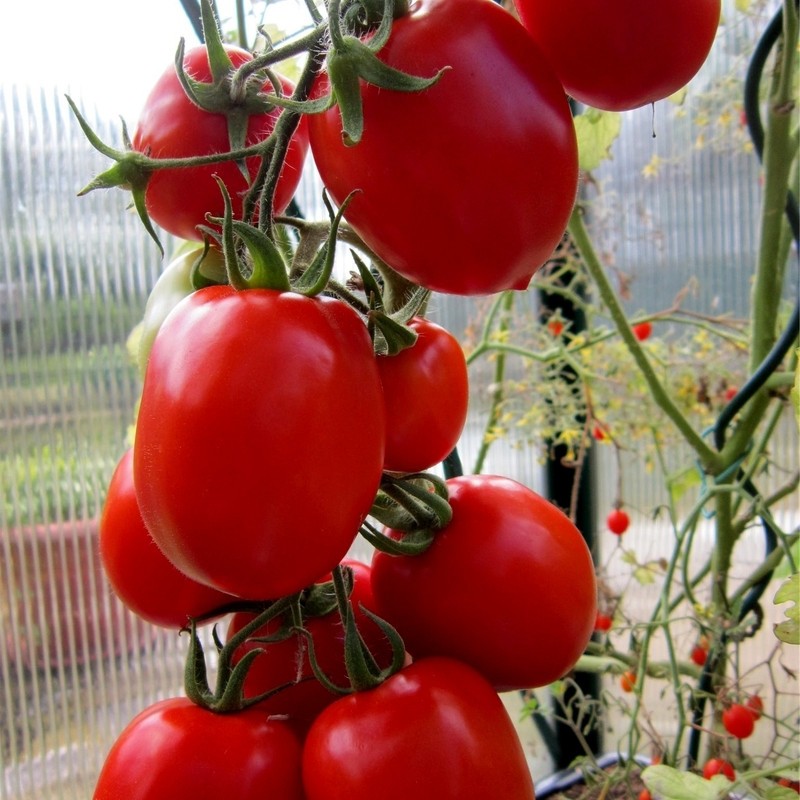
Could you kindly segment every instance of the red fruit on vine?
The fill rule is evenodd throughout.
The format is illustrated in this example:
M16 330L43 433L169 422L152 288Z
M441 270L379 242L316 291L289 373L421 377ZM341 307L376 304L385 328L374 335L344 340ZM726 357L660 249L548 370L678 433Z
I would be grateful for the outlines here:
M632 329L635 336L639 341L644 341L649 338L652 332L652 325L648 322L644 322L633 326Z
M643 789L640 793L638 797L638 800L652 800L652 796L649 790L647 789Z
M552 319L547 324L548 329L554 338L560 336L564 329L564 323L561 321L556 319Z
M704 666L707 660L708 652L705 648L698 644L693 647L691 654L691 660L698 666Z
M703 777L707 780L718 774L723 774L731 781L735 780L735 771L732 765L726 760L719 758L710 758L703 767Z
M762 698L757 695L753 695L747 698L745 705L750 711L755 721L759 720L763 714L764 706Z
M602 427L598 424L596 424L593 429L592 434L595 440L599 441L603 441L608 438L606 433Z
M627 530L630 523L630 519L627 513L620 508L616 508L611 511L607 517L606 522L609 530L616 535L623 535Z
M620 678L620 686L624 692L632 692L636 684L637 675L634 671L629 670L623 673Z
M779 786L791 789L800 795L800 781L790 779L785 777L781 778L777 782Z
M612 617L599 611L596 616L595 625L595 631L606 632L611 629L613 621Z
M753 732L755 723L755 719L753 713L747 706L740 704L733 704L723 712L722 719L723 726L730 735L738 739L744 739L749 737Z

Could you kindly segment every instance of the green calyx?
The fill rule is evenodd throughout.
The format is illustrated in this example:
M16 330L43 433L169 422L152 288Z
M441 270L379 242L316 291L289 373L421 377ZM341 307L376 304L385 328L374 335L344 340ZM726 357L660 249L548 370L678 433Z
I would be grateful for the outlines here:
M389 90L404 92L418 92L427 89L437 82L445 70L441 70L431 77L417 77L393 68L379 59L377 54L389 39L395 6L394 0L385 0L379 25L373 36L366 42L356 36L344 34L342 24L347 22L346 14L340 17L340 3L333 1L330 6L330 23L331 45L326 64L333 99L339 107L342 120L342 138L346 146L356 145L362 138L364 127L361 88L361 81Z

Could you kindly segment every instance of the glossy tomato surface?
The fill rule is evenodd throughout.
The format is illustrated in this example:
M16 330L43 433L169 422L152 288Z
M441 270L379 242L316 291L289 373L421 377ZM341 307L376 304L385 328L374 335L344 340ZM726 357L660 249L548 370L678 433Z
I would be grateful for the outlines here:
M373 501L382 473L385 427L382 391L369 335L360 317L348 305L330 298L309 298L293 293L254 289L242 291L221 285L196 291L173 309L157 334L147 366L137 425L134 460L137 495L146 527L169 559L185 573L220 590L251 599L275 598L299 591L332 570L344 557Z
M470 667L449 659L432 658L412 663L377 688L345 697L325 709L312 726L303 749L303 779L307 800L351 800L355 798L380 798L384 800L499 800L534 800L533 783L517 733L501 701L488 683Z
M543 686L563 676L573 667L593 633L596 616L596 581L591 555L579 531L558 508L520 483L495 475L457 477L447 481L453 516L451 522L437 534L430 548L420 555L408 557L375 552L372 563L372 581L378 613L397 628L413 658L437 655L460 659L476 668L500 691Z
M408 325L419 335L414 345L390 356L378 356L377 362L385 397L387 412L387 430L384 468L389 471L406 472L424 471L444 460L457 444L467 418L469 388L466 360L460 344L450 332L431 321L423 318L415 318Z
M211 113L195 105L187 96L179 80L174 66L170 65L156 83L145 101L132 141L133 149L155 158L186 158L230 151L227 117L220 113ZM146 207L152 219L167 231L183 239L202 240L195 226L207 224L206 214L222 217L224 210L223 196L214 176L220 176L232 198L234 218L240 218L242 211L242 199L249 186L235 161L227 161L206 165L155 170L148 180L145 197ZM299 183L308 146L307 123L302 119L290 145L276 191L274 209L278 214L287 207ZM200 82L211 83L211 75L205 45L187 49L184 58L184 68L189 76ZM277 108L269 113L250 115L245 145L255 144L269 136L274 129L279 112ZM253 59L245 50L225 46L235 68ZM246 161L251 179L257 174L260 159L254 156ZM294 89L290 81L281 78L284 94L290 95ZM272 83L266 82L265 90L273 93Z
M693 78L703 64L712 46L720 18L720 0L649 0L645 3L634 0L557 0L514 0L521 20L571 96L584 104L605 110L620 111L636 108L667 97L683 87Z
M250 650L260 649L262 654L251 664L244 686L245 696L249 698L294 683L258 705L264 713L282 716L299 733L304 734L321 711L341 696L327 690L314 676L309 659L309 646L302 634L294 633L279 641L260 643L253 639L277 635L283 626L289 626L292 620L278 618L267 623L234 652L234 664ZM312 639L317 662L327 677L338 686L349 686L344 659L344 629L337 610L326 615L305 618L304 624ZM350 597L359 631L379 666L385 669L392 661L391 646L378 626L364 615L362 607L374 612L375 604L371 589L369 565L347 559L343 564L353 570L353 588ZM228 640L254 618L250 612L238 612L232 616L227 635Z
M100 522L99 543L102 563L112 589L128 608L150 623L179 630L192 618L204 615L230 602L235 598L206 585L199 583L180 572L159 549L148 532L141 515L136 497L133 474L133 452L130 448L122 456L111 478Z
M300 771L300 743L288 727L255 710L229 714L216 714L201 708L185 698L174 698L158 702L139 714L125 729L110 750L96 784L93 800L197 800L201 798L234 797L238 800L303 800Z
M543 265L561 239L575 199L578 179L576 138L564 91L518 21L492 0L416 0L408 14L394 22L390 39L378 57L395 68L426 78L448 68L433 88L405 94L362 84L364 131L361 141L353 147L343 145L338 108L309 117L310 147L324 184L338 204L358 188L344 216L368 244L386 262L405 277L432 290L457 294L486 294L512 288L525 289L534 271ZM320 95L328 89L324 76L314 90Z

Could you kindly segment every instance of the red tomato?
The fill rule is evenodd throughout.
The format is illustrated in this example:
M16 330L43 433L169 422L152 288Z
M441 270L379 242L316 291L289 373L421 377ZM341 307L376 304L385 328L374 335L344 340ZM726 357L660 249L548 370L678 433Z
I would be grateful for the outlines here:
M708 649L703 647L699 643L693 647L691 654L691 660L698 666L702 666L706 663L708 655Z
M652 800L652 795L648 789L642 789L638 797L638 800Z
M294 634L284 640L266 644L250 641L236 649L234 664L250 650L261 649L262 653L251 665L244 684L245 697L252 697L293 681L301 681L264 701L259 707L265 714L285 716L290 725L303 734L322 710L340 696L331 693L315 678L309 662L307 641L299 634ZM344 658L344 631L338 612L334 611L323 617L307 618L304 623L313 640L317 662L328 677L339 686L348 686ZM370 582L370 567L364 563L348 560L343 562L354 570L354 582L351 599L358 628L367 646L382 668L391 664L392 652L390 644L376 624L368 619L360 609L362 605L369 610L374 610L375 605ZM232 616L227 635L228 639L253 619L253 614L241 612ZM275 619L255 633L253 637L264 637L277 632L283 620Z
M187 96L177 76L176 68L171 65L156 83L145 102L132 142L133 149L155 158L182 158L230 151L227 117L223 114L211 113L195 105ZM196 229L196 225L207 224L206 214L223 217L224 207L223 197L214 175L222 179L232 199L234 218L242 214L242 198L249 185L235 162L229 161L203 166L156 170L149 178L145 196L146 207L152 219L167 231L183 239L200 240L202 236ZM276 213L282 212L290 201L299 183L308 146L307 124L303 118L290 144L273 203ZM184 57L184 67L188 75L201 82L212 82L205 45L188 49ZM276 108L271 113L250 115L246 140L248 146L267 138L274 129L280 110ZM226 45L226 50L235 68L253 59L245 50ZM251 178L256 175L261 160L255 156L246 161ZM285 94L291 94L294 88L288 80L281 79ZM266 81L264 90L274 92L272 84Z
M632 692L635 687L637 678L636 673L630 670L623 673L620 677L620 681L619 681L621 689L627 693Z
M138 500L146 524L156 542L175 565L195 579L235 595L251 599L277 598L303 589L337 565L347 552L374 500L382 473L385 424L382 391L369 335L359 315L340 300L267 290L236 291L226 285L199 290L176 305L159 330L148 362L137 425L134 466Z
M572 668L592 635L596 614L596 581L591 555L579 531L558 508L520 483L503 477L480 475L452 478L447 483L453 514L451 522L437 534L430 548L421 555L401 557L376 552L373 558L372 582L378 614L397 628L413 658L439 655L460 659L479 670L500 691L541 686L560 678Z
M457 444L466 420L469 390L466 360L460 344L447 330L426 319L416 318L408 325L419 335L415 344L395 355L378 357L377 362L385 397L387 413L387 430L384 469L403 473L423 471L443 461Z
M613 622L612 618L608 615L598 611L596 616L594 630L601 632L606 632L611 629Z
M703 767L703 777L708 780L715 775L719 774L723 774L731 781L735 780L735 771L732 765L726 760L719 758L710 758Z
M548 329L553 337L559 337L564 329L564 323L559 320L550 320L547 324Z
M755 721L759 720L763 714L764 706L762 698L757 695L752 695L747 698L745 705L750 711Z
M576 197L578 172L576 137L565 93L517 20L491 0L419 0L393 26L389 42L378 52L381 61L417 76L431 77L444 67L450 67L433 87L420 92L404 93L362 85L364 133L360 143L350 147L343 145L338 107L309 117L310 147L325 186L339 205L354 190L361 189L348 205L345 217L370 247L393 268L412 281L433 290L456 294L486 294L510 288L524 289L561 240ZM319 95L329 90L324 76L314 90Z
M187 623L189 618L203 615L230 602L232 597L192 579L180 572L158 548L146 528L139 509L134 486L133 471L133 452L130 448L121 458L111 478L100 522L99 545L104 570L115 593L129 609L152 624L181 630Z
M720 18L720 0L651 0L645 5L633 0L616 0L611 4L585 0L514 0L520 19L552 66L568 93L580 102L602 109L620 111L639 107L667 97L686 85L700 69L712 46Z
M518 736L506 710L490 685L476 672L462 663L447 659L433 658L412 663L375 689L350 695L327 707L314 723L305 742L303 757L303 779L307 800L350 800L354 798L380 798L384 800L425 800L502 798L506 800L534 800L533 783Z
M749 737L753 733L756 720L751 710L745 706L740 704L733 704L724 711L722 715L723 726L730 735L738 739L744 739Z
M779 786L784 787L791 789L800 795L800 781L790 779L790 778L783 777L778 780L777 783Z
M613 509L608 515L606 522L609 530L616 535L621 535L625 533L629 527L630 521L628 514L620 508Z
M263 800L268 797L283 800L304 800L301 782L301 757L299 741L287 726L279 722L271 721L261 712L253 710L230 714L216 714L195 705L186 698L173 698L156 703L141 713L128 725L114 744L105 761L96 785L93 800L194 800L204 798L234 796L239 800Z
M652 332L652 324L648 322L643 322L631 327L634 335L638 341L644 341L648 339Z

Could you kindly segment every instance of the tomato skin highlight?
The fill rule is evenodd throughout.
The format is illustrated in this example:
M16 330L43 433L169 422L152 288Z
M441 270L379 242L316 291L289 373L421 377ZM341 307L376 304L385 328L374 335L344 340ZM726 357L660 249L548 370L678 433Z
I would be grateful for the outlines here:
M463 800L534 800L533 784L521 744L505 708L489 684L469 666L446 658L429 658L412 663L377 688L348 696L327 707L313 724L303 747L303 779L307 800L350 800L354 798L378 798L382 800L443 800L448 797Z
M283 716L296 732L303 736L321 711L340 697L328 691L314 676L309 660L307 643L301 634L295 634L288 639L263 645L249 640L235 651L233 663L237 663L248 651L261 648L263 652L251 665L244 683L245 697L253 697L293 681L301 681L281 691L259 704L258 708L265 714ZM350 598L357 626L367 646L381 668L385 668L392 662L392 652L390 644L376 624L365 616L360 606L374 612L375 604L371 586L369 565L352 560L345 560L344 564L353 570L353 588ZM308 618L304 623L313 640L317 662L329 679L338 686L348 686L344 659L344 630L337 610L325 616ZM228 639L252 619L253 615L247 612L238 612L232 616L227 635ZM272 620L252 636L259 637L275 634L280 629L280 620Z
M198 798L231 796L233 786L237 800L304 800L301 782L301 751L299 741L289 728L252 709L232 714L216 714L195 705L186 698L173 698L153 704L132 720L111 748L97 782L92 800L194 800Z
M382 391L369 335L360 317L346 304L326 297L308 298L295 293L253 289L237 292L226 285L197 290L174 308L158 332L148 361L137 425L134 460L137 495L145 523L160 548L179 569L199 581L246 599L276 598L297 592L333 569L345 555L373 501L381 477L385 423Z
M197 582L182 573L165 557L151 537L141 516L135 492L133 473L133 449L128 449L119 461L110 481L100 522L99 545L104 570L115 593L130 610L153 625L181 630L190 619L203 615L235 599L213 588Z
M227 120L225 114L211 113L195 105L187 96L178 78L174 65L170 65L154 85L145 103L132 139L132 148L153 158L182 158L230 152ZM145 194L145 204L152 219L165 230L185 240L203 240L195 226L208 224L205 214L222 217L224 212L223 196L214 174L223 181L231 197L234 218L241 218L243 196L249 186L236 162L226 161L207 165L155 170L149 177ZM275 194L274 211L279 214L287 207L299 183L308 147L307 123L303 117L291 141ZM199 45L187 50L184 57L184 67L188 75L201 82L212 82L205 45ZM246 146L255 144L269 136L274 129L280 110L276 108L268 114L250 115ZM227 44L225 48L235 68L253 59L252 54ZM257 173L261 159L254 155L246 161L251 180ZM284 94L292 94L292 82L281 78ZM265 82L265 91L274 92L273 84Z
M397 628L413 658L438 655L459 659L480 671L498 691L538 687L562 677L573 667L593 633L596 616L596 580L591 554L580 532L557 507L518 482L497 476L479 475L449 479L447 483L453 515L451 522L437 534L431 547L420 555L405 557L376 552L372 561L372 583L378 614Z
M468 410L469 390L466 360L460 344L447 330L426 319L415 318L408 325L419 335L415 344L395 355L377 357L377 363L384 391L387 414L387 428L384 467L387 471L410 472L424 471L443 461L457 445L465 424Z
M514 0L520 19L557 74L568 94L580 102L599 109L621 111L637 108L667 97L685 86L701 68L713 44L720 18L721 0L650 0L646 5L634 0L615 0L611 4L595 0Z
M398 92L362 85L364 128L362 140L350 148L342 143L339 108L309 117L310 148L323 181L337 205L358 188L344 215L367 244L389 265L410 280L433 290L466 296L527 287L533 273L548 260L562 237L576 197L578 176L576 137L568 103L562 88L520 24L509 13L490 0L418 0L408 14L395 21L389 41L377 55L385 63L415 75L430 77L447 67L437 84L421 92ZM320 96L328 91L327 76L320 76L313 93Z

